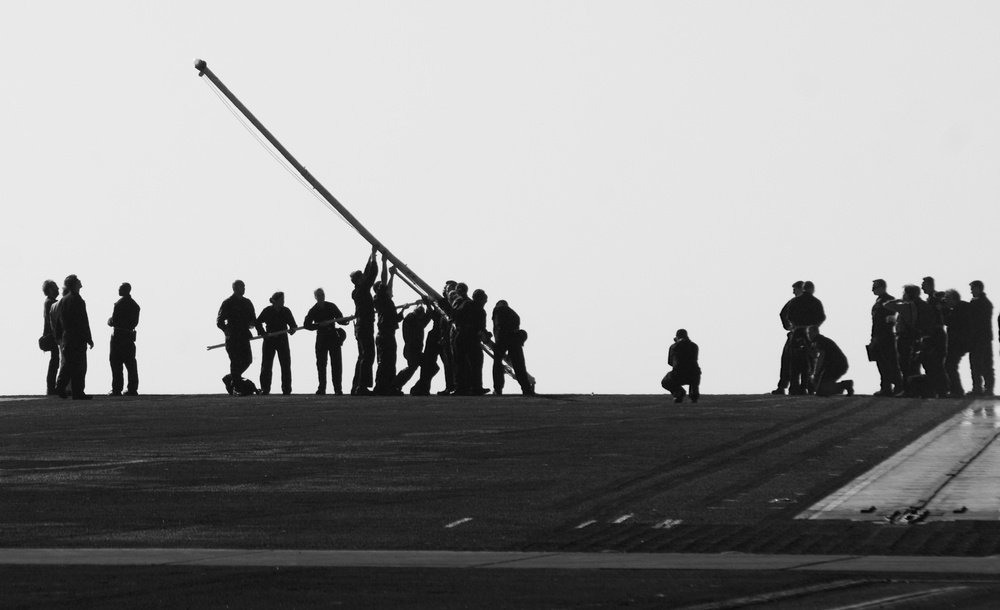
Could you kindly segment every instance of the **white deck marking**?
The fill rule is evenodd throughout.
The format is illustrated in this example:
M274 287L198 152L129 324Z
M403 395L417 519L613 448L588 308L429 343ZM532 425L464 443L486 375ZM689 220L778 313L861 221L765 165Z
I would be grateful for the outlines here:
M620 517L613 521L612 523L616 524L620 524L626 521L631 518L634 514L628 514Z
M472 520L472 518L465 518L458 520L448 524L444 527L448 528L452 528L464 523L468 522Z
M902 511L913 508L929 512L929 520L1000 520L1000 423L1000 403L993 401L976 401L971 407L947 421L843 488L800 514L797 519L818 519L880 520L897 510Z
M655 525L654 524L654 529L669 529L673 527L682 523L683 521L679 519L667 519Z
M45 397L18 397L0 396L0 402L28 401L31 400L40 400Z
M595 523L596 523L596 520L589 520L580 524L573 529L582 529L586 527Z

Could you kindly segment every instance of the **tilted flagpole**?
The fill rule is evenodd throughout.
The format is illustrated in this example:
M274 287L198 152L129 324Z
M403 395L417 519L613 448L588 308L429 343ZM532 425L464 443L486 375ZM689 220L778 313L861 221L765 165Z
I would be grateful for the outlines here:
M254 126L268 141L330 205L361 235L386 258L390 260L399 272L418 286L425 296L439 300L443 297L433 288L414 273L370 232L316 179L291 154L250 111L217 77L208 67L204 60L198 59L194 64L200 76L207 77L212 83Z
M397 272L415 292L431 299L431 305L440 308L439 303L444 300L441 294L418 276L404 263L390 251L347 210L320 182L311 175L250 111L218 78L208 67L204 60L197 59L194 64L200 76L208 77L211 83L239 110L268 141L323 198L332 207L371 245L394 265ZM491 357L494 346L491 340L483 340L483 348ZM513 371L508 363L505 368L507 373L513 377ZM534 377L529 374L529 378L534 386ZM208 346L212 349L217 346Z

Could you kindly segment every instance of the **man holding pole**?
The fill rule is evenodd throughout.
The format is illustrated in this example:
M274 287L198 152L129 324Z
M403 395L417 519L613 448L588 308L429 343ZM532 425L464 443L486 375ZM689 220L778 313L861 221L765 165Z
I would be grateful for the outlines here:
M378 266L376 261L377 249L374 245L364 271L353 271L350 276L353 285L352 298L355 304L355 335L358 347L358 357L350 395L370 395L373 382L373 368L375 360L375 316L374 301L371 291L378 275Z
M269 306L265 308L256 320L257 325L265 328L266 335L263 340L261 370L260 374L261 394L266 395L270 393L272 378L274 357L277 353L281 375L281 384L282 394L287 395L292 393L289 335L295 333L297 325L291 312L284 304L284 293L279 291L272 295Z
M308 312L304 321L304 327L309 330L316 330L315 348L318 377L318 382L317 396L326 394L327 383L326 368L329 359L331 370L331 379L335 395L342 395L342 346L346 333L333 325L344 317L336 304L325 300L325 292L321 287L314 291L316 303ZM346 321L340 323L347 325Z
M233 395L233 384L237 382L253 361L250 343L252 336L249 328L255 328L259 336L264 334L263 328L257 321L255 309L251 301L245 297L245 285L243 281L237 280L232 283L233 294L221 304L217 317L217 327L224 332L226 338L225 347L230 360L230 373L223 380L229 393Z
M395 334L404 315L398 311L393 299L393 281L395 277L395 268L390 275L387 268L388 261L383 257L381 280L374 285L375 296L374 303L378 318L376 341L377 359L377 369L373 393L381 396L402 395L401 390L395 386L397 354L398 350Z

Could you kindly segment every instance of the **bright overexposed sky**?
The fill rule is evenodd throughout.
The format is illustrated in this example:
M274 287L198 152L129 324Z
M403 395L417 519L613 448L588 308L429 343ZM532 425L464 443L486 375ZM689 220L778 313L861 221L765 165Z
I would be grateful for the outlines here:
M525 357L541 393L657 393L673 331L683 326L702 348L703 393L764 393L774 388L784 335L777 318L795 280L813 280L829 317L823 328L847 353L858 392L878 390L876 367L865 359L874 278L885 278L893 295L928 274L969 298L968 282L980 278L993 298L1000 298L995 239L1000 223L1000 4L988 1L677 1L175 2L39 1L6 6L0 24L2 257L0 315L8 324L0 357L0 394L42 394L47 356L37 349L45 278L81 277L97 345L89 354L88 393L110 391L107 319L124 280L143 309L137 337L141 393L220 393L228 362L215 323L217 308L240 277L259 312L278 289L300 324L319 286L344 312L351 312L349 272L362 267L370 249L363 239L290 176L241 126L192 67L200 58L365 226L431 285L462 281L512 305L530 336ZM295 393L316 390L311 333L291 338ZM349 386L356 352L352 338L345 346L345 385ZM260 345L257 341L249 377L259 374ZM407 288L397 283L396 302L411 300Z

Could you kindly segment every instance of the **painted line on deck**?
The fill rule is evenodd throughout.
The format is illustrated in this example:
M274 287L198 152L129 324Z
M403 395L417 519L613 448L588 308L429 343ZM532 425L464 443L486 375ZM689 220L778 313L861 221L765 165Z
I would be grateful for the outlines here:
M801 555L716 554L592 553L433 551L284 550L226 549L112 549L0 549L0 565L68 566L73 565L109 566L220 566L247 567L325 567L480 569L610 569L771 571L776 570L883 573L939 573L1000 575L1000 557Z
M445 528L453 528L459 525L463 524L472 520L473 519L468 517L466 518L460 519L446 525Z
M623 523L628 520L634 516L633 514L627 514L619 517L612 522L612 523L616 524L620 524Z
M679 519L667 519L653 526L653 529L669 529L677 525L679 525L684 522Z

